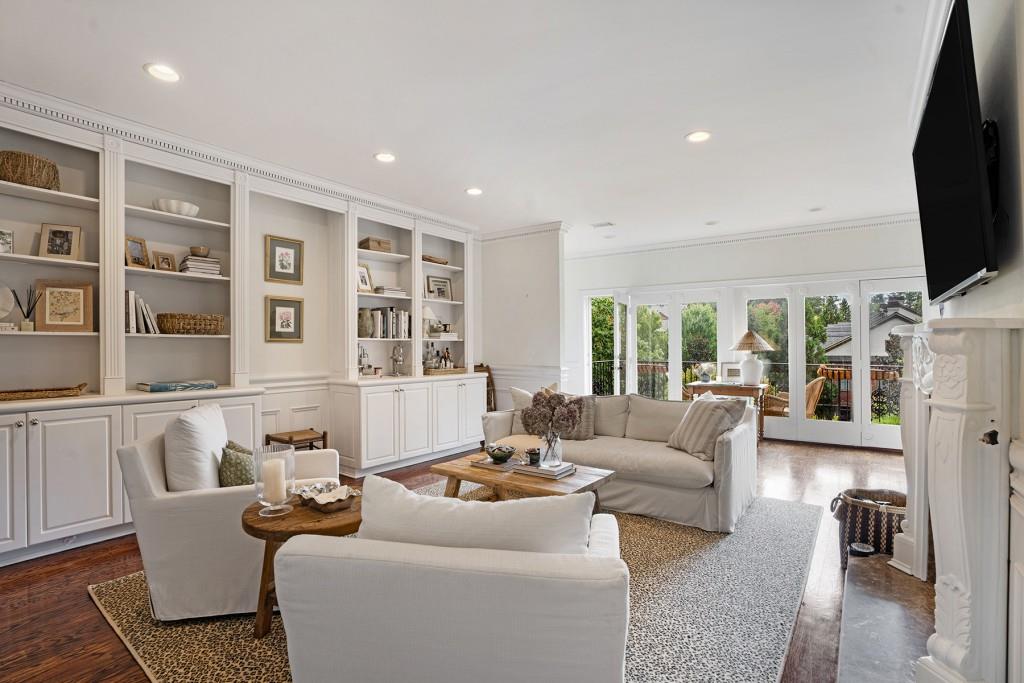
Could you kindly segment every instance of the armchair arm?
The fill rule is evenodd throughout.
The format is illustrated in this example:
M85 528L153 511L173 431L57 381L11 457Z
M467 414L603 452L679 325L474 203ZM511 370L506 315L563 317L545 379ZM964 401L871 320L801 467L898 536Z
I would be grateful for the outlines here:
M333 449L320 449L318 450L304 450L295 452L295 480L312 479L339 479L339 453Z
M482 417L485 443L491 443L506 437L511 436L513 423L514 410L506 410L502 411L494 411L485 413Z
M609 514L596 514L592 517L588 551L588 555L595 557L605 557L620 558L619 530L617 522L614 516Z
M755 497L757 480L757 439L756 412L748 407L741 424L722 435L716 443L714 466L714 486L718 494L718 531L731 532L735 530L735 524Z

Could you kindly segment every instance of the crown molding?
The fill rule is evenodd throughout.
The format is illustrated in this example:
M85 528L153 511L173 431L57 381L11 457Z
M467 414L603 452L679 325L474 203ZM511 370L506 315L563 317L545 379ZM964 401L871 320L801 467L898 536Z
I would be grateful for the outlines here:
M350 187L338 182L267 162L132 121L47 94L30 90L5 81L0 81L0 105L21 112L150 148L159 150L344 201L393 213L413 219L423 220L466 233L478 233L479 227L428 210Z
M559 221L554 222L522 227L499 231L488 232L480 234L479 238L481 242L486 242L516 238L551 232L558 232L562 234L566 234L570 228L569 224Z
M918 213L903 213L884 216L842 221L838 221L740 233L714 238L697 238L690 240L645 245L623 250L605 250L582 253L567 256L565 260L580 260L613 256L636 255L675 250L720 246L812 235L829 234L887 227L917 225L919 221Z

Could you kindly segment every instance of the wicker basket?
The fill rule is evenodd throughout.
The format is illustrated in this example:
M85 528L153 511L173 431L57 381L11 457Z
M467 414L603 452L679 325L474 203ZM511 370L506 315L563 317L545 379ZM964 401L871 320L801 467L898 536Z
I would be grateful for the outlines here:
M55 163L45 158L25 152L6 150L0 152L0 180L30 186L53 190L60 190L60 185L59 171Z
M87 385L85 382L74 387L70 387L46 389L25 389L4 391L0 391L0 401L27 400L66 397L76 397L81 395L82 391L86 389Z
M893 554L893 541L895 534L901 531L901 524L906 515L906 494L902 492L882 489L848 489L841 492L831 503L831 510L835 519L840 522L840 547L841 567L844 571L847 567L849 544L856 542L865 543L873 546L876 552L889 555Z
M157 318L157 324L161 333L166 334L195 335L218 335L223 334L224 316L220 314L168 313L158 313Z

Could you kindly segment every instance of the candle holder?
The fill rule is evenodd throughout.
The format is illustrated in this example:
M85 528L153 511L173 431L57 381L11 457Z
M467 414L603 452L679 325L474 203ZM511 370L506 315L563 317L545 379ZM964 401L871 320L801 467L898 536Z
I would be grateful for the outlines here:
M294 489L294 447L282 444L254 447L253 452L255 471L255 487L258 502L263 506L258 515L265 517L280 516L292 511L293 507L287 503Z

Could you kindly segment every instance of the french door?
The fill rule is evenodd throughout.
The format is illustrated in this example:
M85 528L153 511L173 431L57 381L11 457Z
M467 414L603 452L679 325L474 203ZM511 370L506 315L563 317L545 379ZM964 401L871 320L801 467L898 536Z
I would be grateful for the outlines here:
M588 303L588 311L590 334L590 352L589 366L587 370L590 393L598 395L619 395L627 393L630 338L627 332L630 326L629 301L628 296L620 294L589 296Z

